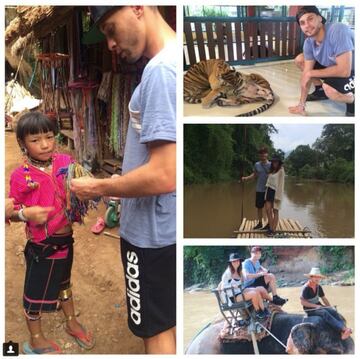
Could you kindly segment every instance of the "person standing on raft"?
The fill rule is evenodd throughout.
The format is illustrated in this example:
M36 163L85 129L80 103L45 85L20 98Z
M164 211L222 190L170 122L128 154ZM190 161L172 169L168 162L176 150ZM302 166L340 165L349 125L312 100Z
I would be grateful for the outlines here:
M258 223L253 229L256 230L267 230L270 228L268 224L264 227L262 222L263 214L263 210L265 203L265 199L266 183L271 164L268 160L268 149L265 147L261 147L258 151L259 161L255 163L252 175L242 177L240 181L246 181L256 179L256 192L255 205L257 209Z
M284 185L285 173L282 160L278 156L274 156L271 160L270 172L268 176L266 184L265 196L265 207L267 215L268 220L269 228L266 234L270 237L276 233L276 229L279 221L279 212L281 205L283 195L284 191Z

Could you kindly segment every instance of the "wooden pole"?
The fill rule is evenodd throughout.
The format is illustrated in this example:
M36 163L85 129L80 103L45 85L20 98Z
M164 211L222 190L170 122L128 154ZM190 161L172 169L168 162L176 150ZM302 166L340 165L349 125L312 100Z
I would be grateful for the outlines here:
M257 342L256 337L254 331L255 330L251 330L251 336L253 345L254 353L254 354L258 355L259 353L258 345Z

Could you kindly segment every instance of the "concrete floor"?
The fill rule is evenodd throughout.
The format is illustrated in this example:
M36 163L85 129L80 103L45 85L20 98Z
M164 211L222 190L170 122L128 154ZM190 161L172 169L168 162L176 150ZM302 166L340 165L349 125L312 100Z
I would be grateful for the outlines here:
M299 102L300 92L300 79L301 73L292 60L289 61L269 62L265 64L258 64L254 66L236 66L237 70L245 73L249 73L253 72L261 75L268 80L276 96L275 103L267 110L258 116L289 116L302 117L298 115L289 114L288 107L295 105ZM214 105L209 109L202 108L200 104L190 104L184 102L184 116L234 116L258 108L262 103L247 104L234 107L221 107ZM324 101L308 102L306 108L308 116L344 116L346 108L345 104L338 103L328 100Z

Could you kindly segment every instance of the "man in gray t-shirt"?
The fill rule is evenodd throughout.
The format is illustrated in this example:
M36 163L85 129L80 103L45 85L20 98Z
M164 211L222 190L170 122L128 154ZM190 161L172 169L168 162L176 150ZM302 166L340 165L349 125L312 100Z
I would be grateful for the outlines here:
M316 6L302 6L298 11L296 19L302 31L306 37L303 47L303 54L298 55L295 60L296 65L302 70L301 83L301 94L299 104L295 106L289 107L290 113L297 114L306 115L305 108L306 101L315 101L324 99L328 99L346 104L346 116L354 116L355 84L354 32L346 25L341 23L337 23L325 24L326 20L320 13ZM308 94L312 82L315 86L315 92Z
M129 328L137 336L143 338L147 354L176 354L176 216L176 65L176 34L164 20L156 6L91 6L90 10L95 21L106 37L109 49L116 52L123 60L134 64L142 55L150 59L143 72L140 83L133 93L129 106L130 117L124 156L122 176L106 179L83 178L72 181L71 189L80 198L91 198L99 196L116 196L122 199L120 230L121 255L125 281Z
M262 223L263 213L263 209L265 202L266 181L267 181L268 174L270 171L271 163L268 159L268 151L266 147L263 147L258 150L259 161L255 163L253 172L251 175L242 177L241 181L246 181L256 179L257 180L256 185L256 192L255 205L257 209L258 224L252 229L256 230L261 229L265 230L269 229L268 225L264 228Z

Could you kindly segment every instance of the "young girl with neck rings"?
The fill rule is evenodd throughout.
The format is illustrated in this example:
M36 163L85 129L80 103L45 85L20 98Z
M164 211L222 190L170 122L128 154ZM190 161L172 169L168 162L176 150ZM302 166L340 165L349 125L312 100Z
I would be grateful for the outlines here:
M72 224L66 216L66 193L64 181L64 172L60 170L66 168L75 161L69 156L55 151L55 137L58 132L56 122L51 120L40 112L29 112L22 116L17 125L16 134L19 145L24 155L24 163L11 173L9 198L13 198L18 209L11 219L25 221L27 242L24 252L26 261L26 269L23 300L24 313L31 339L23 344L23 353L28 354L50 354L61 353L61 349L57 343L46 338L41 327L41 315L45 312L55 312L59 304L64 313L66 320L65 331L74 338L79 345L86 349L91 349L95 343L92 333L80 324L76 319L71 287L71 271L73 259L73 239ZM26 209L31 209L31 217L26 216Z

